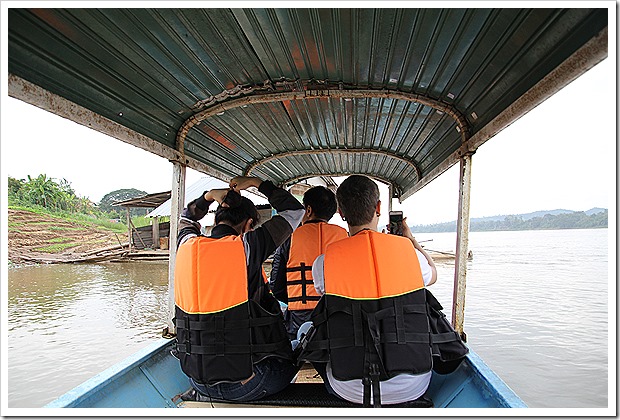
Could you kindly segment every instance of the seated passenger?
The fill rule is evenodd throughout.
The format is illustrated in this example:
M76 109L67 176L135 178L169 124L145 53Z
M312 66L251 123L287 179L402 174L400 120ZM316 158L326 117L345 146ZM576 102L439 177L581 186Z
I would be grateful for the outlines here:
M291 345L286 332L278 302L270 292L262 264L292 233L303 217L303 207L292 195L270 182L250 177L238 177L231 180L229 189L212 189L189 204L182 214L179 227L177 258L175 268L175 323L177 330L176 353L183 371L189 378L192 389L181 398L201 401L218 400L252 401L278 392L288 385L299 370L293 362ZM251 186L257 187L279 213L257 228L258 212L253 203L238 192ZM203 218L214 200L220 204L215 215L215 224L210 237L201 236L199 220Z
M311 273L312 264L318 255L323 254L327 245L348 236L346 230L339 226L328 223L337 210L336 196L333 192L322 186L317 186L306 191L303 197L303 203L305 210L301 226L294 231L290 239L284 242L275 252L270 279L270 285L275 296L280 301L288 304L285 314L285 323L290 340L294 340L301 325L310 319L310 314L315 307L320 297L315 290Z
M436 344L430 340L436 322L428 315L426 286L435 283L437 275L433 260L414 238L405 222L403 222L404 237L377 232L381 205L378 188L375 182L364 176L354 175L347 178L336 191L339 212L348 225L350 237L329 245L324 254L316 258L312 270L315 287L322 297L311 317L315 330L299 359L313 362L322 377L329 392L348 401L369 406L372 398L374 406L397 404L415 400L423 396L429 385L434 357L440 355ZM459 360L467 351L456 332L452 330L441 338L458 344L454 354L448 356Z

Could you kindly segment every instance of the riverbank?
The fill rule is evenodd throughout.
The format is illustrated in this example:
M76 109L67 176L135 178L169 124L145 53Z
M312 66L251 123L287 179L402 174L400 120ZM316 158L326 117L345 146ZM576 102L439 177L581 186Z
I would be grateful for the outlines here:
M121 231L115 232L92 223L73 221L54 216L25 210L8 209L8 254L9 266L18 266L41 263L86 262L94 262L100 256L105 259L117 255L127 248L127 240L126 233ZM451 252L428 250L435 262L454 262L454 254ZM161 260L162 255L155 256ZM104 251L98 254L94 253L98 251Z
M114 246L120 246L122 241L126 241L126 235L86 222L73 221L45 214L41 214L25 210L8 209L8 255L9 265L24 265L51 260L74 259L98 249Z

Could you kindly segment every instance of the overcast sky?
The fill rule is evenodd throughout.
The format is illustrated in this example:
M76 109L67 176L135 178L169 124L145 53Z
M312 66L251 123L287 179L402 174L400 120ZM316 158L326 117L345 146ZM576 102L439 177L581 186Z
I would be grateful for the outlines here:
M610 57L592 69L482 146L473 157L472 170L471 216L478 217L556 209L587 210L593 207L609 208L615 205L616 175L616 70L614 44L610 42ZM67 178L78 195L87 197L98 203L106 193L123 188L136 188L151 193L171 190L172 164L160 157L7 96L6 89L2 89L1 140L2 185L5 192L7 176L23 179L43 173L55 179ZM458 194L458 164L404 202L402 206L411 225L424 224L455 220L457 216ZM204 175L188 169L187 186Z

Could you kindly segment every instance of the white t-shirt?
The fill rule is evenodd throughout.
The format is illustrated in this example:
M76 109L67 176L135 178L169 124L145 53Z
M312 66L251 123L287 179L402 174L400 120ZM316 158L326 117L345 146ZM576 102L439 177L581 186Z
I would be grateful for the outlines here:
M423 395L429 385L432 374L432 372L417 375L402 374L381 382L381 400L382 404L396 404L414 400ZM361 380L340 381L334 378L331 367L331 362L327 363L327 376L329 383L335 392L342 398L351 402L363 404L363 386ZM315 289L320 295L324 295L324 255L322 254L315 259L312 268L312 272ZM431 281L432 275L432 270L425 257L420 251L415 249L420 266L424 283L426 286Z

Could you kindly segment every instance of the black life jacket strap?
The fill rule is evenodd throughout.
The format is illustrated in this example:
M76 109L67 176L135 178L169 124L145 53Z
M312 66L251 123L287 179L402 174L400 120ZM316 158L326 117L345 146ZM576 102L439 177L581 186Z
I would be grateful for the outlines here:
M363 400L368 408L370 405L370 397L369 392L372 387L373 403L373 408L381 407L381 401L380 380L381 372L386 372L384 365L383 365L381 344L382 338L379 327L377 322L376 313L363 313L363 318L369 334L366 334L366 341L364 358L365 372L363 380L364 388L364 393Z
M365 337L366 346L365 344L364 358L363 362L364 366L362 381L363 387L363 407L370 407L371 388L372 384L372 380L370 376L371 353L373 346L370 339L367 334Z
M290 297L288 298L288 302L293 302L302 301L302 303L307 303L305 301L320 301L320 296L310 296L306 295L305 299L306 300L304 301L304 297Z
M190 339L191 331L189 327L190 323L189 318L185 317L182 321L184 321L184 323L186 330L186 335L184 343L186 348L186 353L189 354L191 353L191 341Z
M215 322L215 338L216 356L225 356L225 330L224 319L223 315L220 314L215 316L214 320Z
M184 344L178 344L177 349L179 353L183 353L201 355L212 355L235 354L250 354L250 345L226 345L224 352L226 353L220 354L218 345L207 345L205 346L191 345L191 347Z
M373 407L377 408L381 407L381 402L380 377L380 373L376 363L372 363L370 367L370 377L372 385L373 395Z
M220 354L220 344L203 346L191 345L191 348L184 344L177 344L177 349L179 353L206 355L244 354L257 353L270 353L275 352L281 348L285 344L289 344L283 341L280 342L263 344L245 345L224 345L224 351Z
M362 311L360 302L352 302L352 317L353 321L354 343L355 346L360 346L364 345L364 329Z
M370 407L371 384L371 380L369 376L364 376L362 380L363 388L363 407L366 407L364 408Z
M370 363L371 372L375 371L382 372L386 372L383 362L383 353L381 345L388 337L382 336L374 313L365 313L364 315L366 320L372 346L370 353ZM394 337L392 342L397 342L396 337ZM377 365L374 368L373 365Z
M306 349L309 351L324 350L357 347L362 347L364 344L357 345L355 341L355 337L343 337L339 338L333 338L322 340L314 339L308 342ZM404 338L406 343L430 343L429 334L421 333L405 333ZM398 343L397 333L383 333L378 341L382 344L389 344ZM446 333L442 334L436 334L438 341L433 338L433 343L437 344L447 342L454 341L455 337L453 333Z
M370 362L368 361L376 358L372 356L372 351L366 353L365 358L365 364L367 365L364 376L362 379L363 389L363 407L370 407L370 402L371 390L372 388L373 406L375 408L381 408L380 372L377 363Z
M275 324L280 322L278 317L263 317L258 318L239 320L224 320L224 328L227 330L234 330L245 329L253 327L260 327ZM215 320L219 317L215 317L208 321L190 321L188 317L180 319L176 319L176 324L177 328L183 328L189 331L190 330L196 331L201 330L201 331L214 329L218 328L216 322L222 322Z
M380 310L375 313L375 317L379 320L391 317L397 317L399 311L401 314L412 313L426 314L426 304L412 304L404 305L401 301L395 300L394 302L394 306ZM401 310L396 308L403 308Z
M430 343L430 338L428 333L404 333L402 338L404 338L404 343ZM383 343L400 343L398 339L398 333L384 333L381 335L380 342Z
M308 266L304 263L302 262L300 266L294 267L286 268L286 272L305 272L310 271L312 270L312 266ZM287 281L287 284L300 284L298 283L292 283L289 281Z
M431 334L430 339L432 344L438 344L452 342L457 341L461 341L461 339L459 335L456 331L451 331L449 332L443 333L439 333Z
M316 300L314 299L308 299L309 297L307 294L306 288L308 284L313 283L307 279L306 274L307 272L311 272L312 266L307 266L304 262L300 262L300 266L287 268L286 271L287 273L292 272L300 272L301 276L301 280L293 280L287 281L287 285L301 285L301 297L294 296L293 298L289 297L288 301L290 302L301 301L304 305L309 300Z

